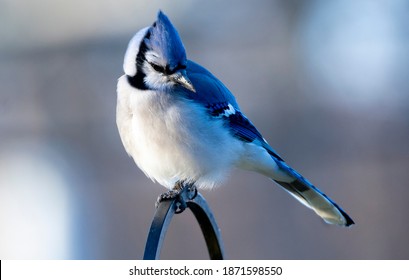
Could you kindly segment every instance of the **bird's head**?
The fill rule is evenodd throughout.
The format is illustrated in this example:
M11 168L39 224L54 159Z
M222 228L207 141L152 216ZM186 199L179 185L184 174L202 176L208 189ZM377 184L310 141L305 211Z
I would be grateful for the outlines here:
M186 69L187 67L187 61L185 49L177 31L166 15L159 11L157 19L152 26L142 29L133 37L128 46L124 62L124 70L126 75L132 80L132 84L141 89L160 90L162 91L170 89L176 86L181 86L191 91L196 92L187 75Z

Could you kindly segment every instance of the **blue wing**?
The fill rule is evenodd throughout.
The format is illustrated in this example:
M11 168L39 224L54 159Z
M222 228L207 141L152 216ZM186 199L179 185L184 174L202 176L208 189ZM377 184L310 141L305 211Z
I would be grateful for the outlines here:
M200 103L208 109L210 115L216 118L223 118L227 127L229 128L233 136L245 142L252 142L256 141L262 145L269 153L273 157L280 161L283 161L281 157L272 149L264 139L261 134L246 116L241 112L236 100L232 94L223 83L203 67L191 61L188 61L187 70L189 78L196 89L196 93L191 92L186 90L185 93L188 98Z
M246 117L241 111L234 97L228 89L216 78L208 71L202 67L190 61L187 67L188 76L196 90L196 94L187 90L181 90L186 97L198 103L207 108L210 116L216 118L223 119L226 126L230 131L232 136L244 142L251 143L264 147L275 161L279 168L294 179L290 182L281 182L270 177L302 203L311 208L328 223L332 223L347 226L354 224L353 220L335 203L318 189L310 183L301 175L285 163L283 159L272 149L252 123Z
M230 104L235 108L238 108L238 105L234 97L224 84L221 82L213 75L207 70L203 67L191 61L188 61L187 68L187 72L188 76L192 83L195 88L196 92L194 93L188 90L181 88L181 89L188 98L203 105L207 107L213 104L222 103L226 102Z
M274 158L279 161L284 161L269 145L262 136L260 132L256 128L240 111L235 112L237 113L231 115L227 117L228 124L234 136L246 142L253 142L257 140L268 152Z

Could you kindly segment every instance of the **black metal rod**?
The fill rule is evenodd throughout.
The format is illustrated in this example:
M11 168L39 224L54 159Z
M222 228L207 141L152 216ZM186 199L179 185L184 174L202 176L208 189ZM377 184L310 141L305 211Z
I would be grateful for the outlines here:
M157 209L150 228L145 248L144 256L143 260L150 260L159 259L161 248L168 228L172 218L178 208L180 199L186 199L187 208L191 209L199 224L205 239L210 259L217 260L224 259L224 250L219 227L218 227L213 214L206 201L199 192L194 198L189 200L184 189L178 198L178 200L174 199L160 202Z
M220 260L224 259L224 250L220 230L217 224L213 214L206 201L199 192L198 195L192 200L187 202L188 209L190 208L197 220L200 226L207 245L209 255L211 260Z

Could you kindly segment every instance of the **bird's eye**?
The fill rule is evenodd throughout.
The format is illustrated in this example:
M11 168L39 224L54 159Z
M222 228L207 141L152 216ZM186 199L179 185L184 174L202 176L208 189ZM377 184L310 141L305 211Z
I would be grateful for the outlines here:
M165 73L166 69L163 67L153 63L150 63L150 64L153 68L154 70L161 73Z

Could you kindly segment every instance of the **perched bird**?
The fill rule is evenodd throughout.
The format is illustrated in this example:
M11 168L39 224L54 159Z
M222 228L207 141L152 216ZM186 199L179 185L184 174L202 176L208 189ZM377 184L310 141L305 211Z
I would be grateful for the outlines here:
M310 208L327 223L348 226L354 224L353 220L336 204L291 167L274 151L248 118L243 114L235 98L222 82L203 67L187 59L185 48L177 31L165 14L160 11L153 25L142 29L131 39L126 52L123 66L125 74L119 78L117 88L117 125L122 142L128 154L133 158L137 165L148 177L169 189L160 199L168 199L177 195L184 186L193 185L199 188L211 188L222 182L233 167L254 171L270 178L306 206Z

